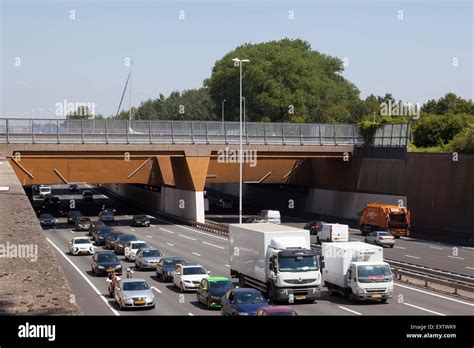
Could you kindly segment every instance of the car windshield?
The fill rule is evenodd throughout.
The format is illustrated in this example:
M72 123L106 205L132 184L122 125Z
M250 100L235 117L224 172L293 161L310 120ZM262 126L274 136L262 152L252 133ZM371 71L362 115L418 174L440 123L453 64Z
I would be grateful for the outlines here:
M378 232L378 236L388 237L393 235L389 234L391 233L384 232Z
M204 268L202 267L184 267L183 270L183 275L193 275L206 274L206 272Z
M403 214L389 214L390 220L392 222L406 222L406 214L402 213Z
M100 254L98 257L98 262L119 262L119 261L116 255L111 253L106 253L108 254Z
M77 244L87 244L92 242L88 239L75 239L74 243Z
M107 228L101 228L98 233L100 236L104 236L109 234L113 232L113 229Z
M69 214L69 216L73 217L77 217L81 216L81 213L78 211L70 211Z
M147 216L143 215L138 215L140 216L135 216L135 219L138 220L143 220L147 219Z
M314 271L318 270L318 263L315 255L309 255L307 256L279 257L278 262L279 263L278 267L281 272L295 272Z
M238 304L250 304L261 303L265 303L265 300L260 293L254 292L251 292L247 293L236 293L234 297L235 297L235 302Z
M139 249L143 248L148 247L147 243L132 243L131 248L134 249Z
M211 291L215 291L226 290L232 288L233 288L233 283L227 280L222 280L224 281L213 281L208 283L210 284L209 286Z
M107 210L100 213L102 214L100 215L104 216L105 215L111 216L114 214L110 211Z
M77 220L79 221L77 222L84 223L89 223L91 222L90 218L81 218Z
M110 235L110 239L115 240L116 240L122 235L124 234L120 233L111 233Z
M392 275L390 269L388 265L360 265L357 267L358 281L361 283L380 282L391 281Z
M165 259L164 262L164 266L167 268L174 269L174 268L176 264L180 264L184 263L184 260L180 259Z
M50 214L42 214L40 217L40 219L45 220L49 220L53 219L53 216Z
M149 289L149 285L146 282L142 281L135 281L133 282L127 282L123 283L123 290L126 291L132 291L147 290Z
M144 250L142 256L145 257L159 257L161 256L161 252L158 250L146 250L145 252Z
M123 235L120 237L120 241L127 242L132 240L136 240L136 237L131 235Z

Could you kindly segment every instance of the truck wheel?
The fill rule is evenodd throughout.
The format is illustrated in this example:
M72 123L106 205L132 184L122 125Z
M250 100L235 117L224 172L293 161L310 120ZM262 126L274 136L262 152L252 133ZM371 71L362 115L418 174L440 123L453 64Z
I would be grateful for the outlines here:
M328 292L330 296L335 296L335 293L332 287L328 287Z
M349 300L352 302L356 302L356 298L354 294L353 294L351 290L349 293Z
M239 275L239 287L241 288L245 287L245 283L244 279L242 275Z
M386 303L387 301L386 297L385 299L384 297L382 300L381 298L381 303Z

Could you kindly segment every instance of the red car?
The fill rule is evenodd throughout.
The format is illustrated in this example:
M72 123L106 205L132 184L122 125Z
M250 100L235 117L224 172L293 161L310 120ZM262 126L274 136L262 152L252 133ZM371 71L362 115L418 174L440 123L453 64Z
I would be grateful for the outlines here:
M259 316L298 316L297 312L291 308L290 307L278 306L265 306L267 307L262 307L258 309L256 315Z

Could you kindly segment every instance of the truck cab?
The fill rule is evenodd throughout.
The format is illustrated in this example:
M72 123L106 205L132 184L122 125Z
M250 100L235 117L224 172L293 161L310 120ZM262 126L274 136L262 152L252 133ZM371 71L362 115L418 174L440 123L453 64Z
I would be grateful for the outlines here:
M351 290L351 294L349 296L351 300L381 300L383 303L393 296L393 279L390 267L386 262L351 262L348 274L348 284Z

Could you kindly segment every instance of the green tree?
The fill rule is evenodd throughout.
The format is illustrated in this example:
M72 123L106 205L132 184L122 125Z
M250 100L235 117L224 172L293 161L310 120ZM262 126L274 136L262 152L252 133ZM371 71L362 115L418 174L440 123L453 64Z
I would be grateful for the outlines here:
M210 95L216 106L216 113L220 108L221 102L226 98L226 120L237 120L239 116L239 69L231 60L236 57L252 61L243 65L243 95L246 99L246 112L248 121L259 121L263 119L268 119L274 122L299 121L303 120L307 122L321 122L325 120L341 120L346 121L351 118L351 107L359 102L359 92L355 86L341 76L343 65L341 60L312 50L310 44L301 40L285 39L257 44L245 44L228 53L214 64L210 78L203 82L209 89Z
M474 104L471 100L467 100L460 97L455 94L450 92L438 100L430 100L422 106L422 110L427 113L438 114L436 115L459 114L464 113L474 115Z

